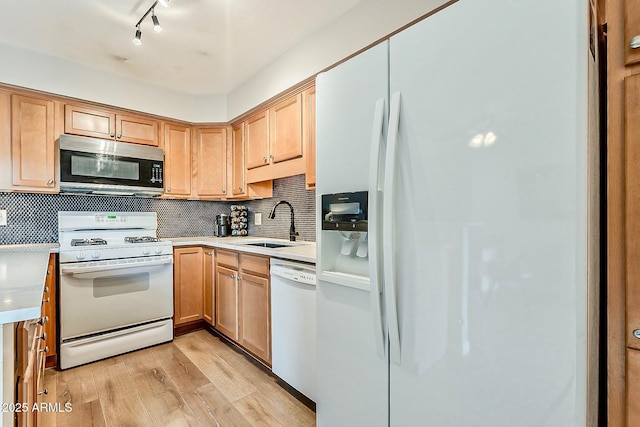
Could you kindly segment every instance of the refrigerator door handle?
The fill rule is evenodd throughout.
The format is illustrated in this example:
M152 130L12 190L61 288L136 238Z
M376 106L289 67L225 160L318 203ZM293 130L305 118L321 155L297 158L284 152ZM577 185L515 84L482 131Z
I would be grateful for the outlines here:
M400 115L400 103L401 97L400 92L396 92L391 95L389 124L385 164L385 173L383 191L383 260L384 290L388 327L390 358L393 363L400 365L400 343L395 276L394 231L394 197L396 156L398 141L398 135Z
M383 358L385 354L385 333L382 316L382 283L383 277L381 273L380 256L379 209L381 197L380 167L383 143L383 131L385 104L385 99L381 98L376 101L372 132L372 141L370 157L369 190L368 229L369 257L370 295L376 347L378 355Z

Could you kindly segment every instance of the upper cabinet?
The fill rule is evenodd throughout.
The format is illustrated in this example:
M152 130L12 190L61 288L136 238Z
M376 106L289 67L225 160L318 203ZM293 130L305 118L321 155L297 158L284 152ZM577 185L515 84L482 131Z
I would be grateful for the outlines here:
M150 118L133 115L121 114L112 111L99 109L87 106L67 104L65 108L65 133L121 141L155 146L159 146L159 122Z
M191 177L192 171L191 162L192 158L191 153L191 128L189 127L171 124L165 124L164 129L164 149L165 155L164 174L165 196L184 198L191 196Z
M59 192L59 187L57 181L55 140L60 120L59 113L61 108L60 103L47 98L1 92L0 97L0 123L3 129L0 134L0 148L2 170L0 174L0 188L8 190L45 192Z
M640 62L640 0L625 0L625 11L624 15L625 23L625 43L626 47L625 54L625 63L628 65Z
M316 180L316 99L315 86L306 90L303 94L303 144L305 148L306 154L305 172L306 178L306 188L309 189L315 188Z
M303 134L304 123L303 116L303 93L298 93L279 102L268 109L255 114L248 118L245 122L245 162L246 170L245 179L246 183L253 183L291 176L305 173L305 149Z
M193 175L197 196L204 197L214 197L219 198L227 196L227 129L218 127L216 128L199 128L195 130L196 137L194 142L193 155Z
M244 163L244 131L245 125L244 122L232 127L231 158L231 192L232 196L241 196L245 194Z

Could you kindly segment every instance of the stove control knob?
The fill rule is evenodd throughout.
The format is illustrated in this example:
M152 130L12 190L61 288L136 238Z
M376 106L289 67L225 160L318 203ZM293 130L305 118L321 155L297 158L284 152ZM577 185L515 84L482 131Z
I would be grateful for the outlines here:
M96 250L97 251L93 251L93 254L92 252L91 256L93 259L97 259L100 258L101 254L101 252Z
M158 247L159 248L155 248L155 254L159 255L162 254L163 250L162 252L162 248Z
M150 255L150 250L148 248L144 248L146 249L143 249L143 255L148 256L146 255Z
M79 252L76 256L76 257L78 260L82 260L86 258L86 255L84 251Z

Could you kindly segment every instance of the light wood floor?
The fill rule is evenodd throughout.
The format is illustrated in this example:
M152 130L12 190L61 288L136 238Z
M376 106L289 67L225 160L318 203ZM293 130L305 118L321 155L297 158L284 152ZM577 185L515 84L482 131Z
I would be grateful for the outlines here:
M64 371L46 370L45 381L49 392L45 401L62 406L69 401L72 405L72 412L41 412L41 423L45 426L70 426L77 427L102 426L315 426L315 414L278 385L275 380L217 338L205 331L197 331L176 338L173 342Z

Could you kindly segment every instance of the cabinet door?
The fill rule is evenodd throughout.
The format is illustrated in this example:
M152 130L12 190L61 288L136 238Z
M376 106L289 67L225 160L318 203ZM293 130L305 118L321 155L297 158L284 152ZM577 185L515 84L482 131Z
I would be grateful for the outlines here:
M115 114L106 111L67 104L65 107L65 122L64 129L65 133L86 136L110 139L115 138Z
M240 343L248 350L269 364L271 363L270 347L271 343L270 308L270 302L269 279L243 273L240 282L240 303L239 307L240 339Z
M231 175L232 187L232 196L239 196L244 195L246 191L245 187L244 172L244 122L239 125L232 128L232 159L231 163L232 171Z
M216 324L216 328L233 340L238 340L238 290L237 271L225 268L218 265L216 269L215 306Z
M301 157L303 153L302 140L302 95L298 94L278 104L270 109L270 162L276 163Z
M625 48L625 62L627 65L636 63L640 61L640 0L625 0L625 11L624 15L625 23L625 38L624 42ZM632 41L634 46L638 47L632 47Z
M164 175L165 195L170 196L191 196L191 128L168 124L165 127L165 141L164 145L165 155L165 170Z
M209 248L204 248L204 261L203 259L204 267L203 272L204 276L204 293L203 316L205 321L212 326L215 325L215 277L214 273L215 269L215 257L213 249Z
M640 170L631 166L631 159L640 159L640 147L637 143L640 139L640 94L640 74L625 78L625 131L627 163L626 198L626 213L627 219L626 230L627 236L640 236L640 222L636 220L640 214L640 200L637 195L640 190ZM634 330L640 330L640 264L636 261L640 255L640 238L628 239L627 248L627 270L626 303L626 314L627 328L626 341L627 347L640 348L640 340L633 334Z
M154 146L158 146L159 142L159 125L158 121L135 116L121 115L116 115L116 140L121 141Z
M203 319L203 251L201 247L195 247L193 248L182 248L174 250L174 324L178 325L189 322Z
M225 128L205 128L198 129L194 149L195 153L194 158L194 162L195 168L194 173L197 183L197 194L200 196L211 196L222 197L226 195L227 177L227 133Z
M640 351L631 349L626 349L626 364L627 374L626 378L627 384L627 426L636 426L640 425Z
M245 125L245 163L246 169L253 169L259 167L264 166L269 164L269 112L266 110L246 120Z
M315 86L306 90L303 94L303 135L305 150L306 166L305 164L306 184L307 189L315 188L316 178L316 119L315 121L316 115L315 106L316 102L315 93L316 95Z
M55 184L55 146L54 123L54 101L18 95L12 95L11 101L12 107L12 159L13 185L48 188L53 188Z
M46 352L46 363L48 367L55 366L57 361L56 358L56 344L57 340L56 333L56 287L57 283L56 272L56 255L51 253L49 260L43 298L42 311L42 315L46 320L44 324L44 331L46 334L45 346Z

